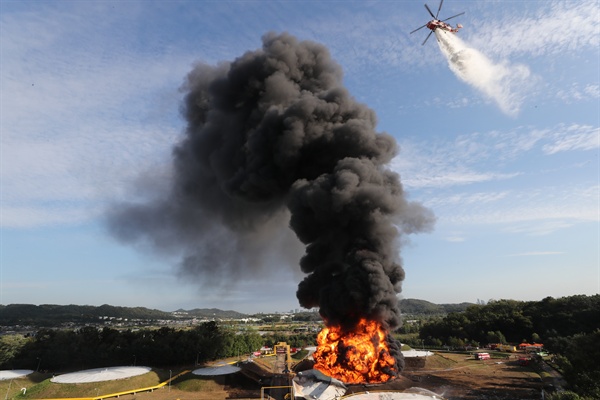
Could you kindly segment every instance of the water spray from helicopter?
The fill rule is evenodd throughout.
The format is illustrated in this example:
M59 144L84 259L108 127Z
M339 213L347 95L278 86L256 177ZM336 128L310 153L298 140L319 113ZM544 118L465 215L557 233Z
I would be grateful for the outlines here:
M530 80L531 74L528 67L523 65L511 65L507 63L495 63L478 50L470 47L454 34L441 30L436 30L435 34L440 48L447 60L450 69L457 77L482 93L488 98L494 101L505 114L513 116L518 113L523 100L522 89Z
M426 3L425 8L433 19L409 33L414 33L425 27L431 30L422 44L424 45L434 32L441 51L446 58L450 69L459 79L465 82L480 92L487 98L495 102L504 114L515 116L519 111L524 98L525 90L531 85L534 80L528 67L524 65L512 65L507 62L495 63L481 52L469 46L455 34L463 27L460 23L455 28L444 22L465 14L463 12L440 21L438 17L444 1L441 0L435 16Z

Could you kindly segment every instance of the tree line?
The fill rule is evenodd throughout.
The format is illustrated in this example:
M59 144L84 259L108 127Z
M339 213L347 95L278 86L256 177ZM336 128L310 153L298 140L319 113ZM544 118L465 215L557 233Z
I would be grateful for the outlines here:
M485 305L472 305L463 312L449 313L446 317L430 320L420 328L420 338L424 340L426 344L435 345L446 344L455 339L460 339L474 344L503 343L513 343L543 339L547 341L550 337L566 337L582 333L590 333L600 327L600 295L588 296L578 295L556 299L549 297L537 302L527 302L511 300L503 300L491 301Z
M272 346L280 341L285 341L293 347L301 347L315 343L316 334L296 334L292 335L274 334L262 336L255 331L237 332L213 321L203 323L191 329L178 329L167 327L156 329L125 330L121 331L107 327L100 329L93 327L85 327L75 330L40 329L31 337L5 336L0 338L0 369L31 369L37 371L64 371L124 365L140 365L156 367L165 367L202 364L207 361L234 356L246 356L264 346Z

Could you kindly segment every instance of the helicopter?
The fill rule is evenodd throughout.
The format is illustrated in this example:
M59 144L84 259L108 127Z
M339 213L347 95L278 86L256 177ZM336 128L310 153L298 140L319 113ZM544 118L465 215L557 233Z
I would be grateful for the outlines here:
M440 0L440 3L436 14L434 15L430 8L429 8L427 4L423 4L433 19L422 26L409 33L411 34L425 27L431 30L422 44L423 45L425 44L433 32L437 29L441 29L449 32L456 33L459 29L463 27L461 24L457 24L456 28L453 28L450 24L444 23L446 21L459 16L465 14L465 12L460 13L450 17L443 20L439 20L438 17L440 11L444 0Z

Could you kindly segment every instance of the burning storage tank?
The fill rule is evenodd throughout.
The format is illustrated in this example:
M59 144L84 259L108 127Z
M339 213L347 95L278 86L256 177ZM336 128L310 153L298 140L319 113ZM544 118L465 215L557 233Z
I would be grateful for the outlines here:
M396 377L402 368L395 358L389 347L396 344L388 339L388 335L377 321L370 321L362 318L357 325L350 330L344 331L338 326L325 327L319 334L317 339L318 345L317 349L313 355L315 362L314 368L329 376L350 384L362 383L385 382Z
M185 94L182 110L187 123L184 139L174 147L172 179L168 188L147 202L119 205L109 214L109 226L117 237L128 242L145 242L171 254L175 248L183 252L180 273L204 283L253 276L267 265L279 268L290 252L290 247L281 245L282 230L290 227L304 250L299 266L306 277L299 285L296 297L304 308L318 307L327 327L319 336L316 368L346 382L380 382L394 378L403 368L402 354L390 333L401 324L397 298L404 277L399 246L403 235L429 230L435 221L432 213L418 203L408 201L397 173L389 169L388 164L398 151L395 139L386 132L376 132L376 117L374 111L355 100L343 85L342 70L323 45L308 41L300 41L288 34L267 33L263 38L262 49L247 52L233 61L213 66L199 63L188 75L182 88Z

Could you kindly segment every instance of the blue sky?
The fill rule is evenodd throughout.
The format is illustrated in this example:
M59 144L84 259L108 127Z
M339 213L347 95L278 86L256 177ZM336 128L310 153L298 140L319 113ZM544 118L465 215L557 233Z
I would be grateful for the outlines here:
M167 173L172 148L181 138L185 123L179 113L182 97L179 88L196 61L213 64L234 59L261 46L261 36L268 32L288 32L301 40L316 41L326 46L344 71L344 84L355 98L376 111L379 130L395 136L401 151L392 163L411 199L431 209L438 218L433 232L409 236L401 251L406 275L401 296L443 303L497 299L540 300L546 296L591 295L600 292L600 156L600 6L598 1L445 1L440 16L444 18L465 11L464 15L449 21L465 26L456 36L485 59L496 85L491 92L464 81L451 70L433 35L423 47L427 29L408 34L430 19L421 1L198 1L194 2L106 1L4 1L0 4L1 118L1 205L0 304L73 304L139 306L168 310L214 307L252 313L299 309L295 291L303 275L294 261L264 268L264 273L220 286L211 286L180 277L175 267L177 254L166 255L121 244L108 234L102 216L111 203L139 195L140 179ZM438 3L430 0L429 5L435 12Z

